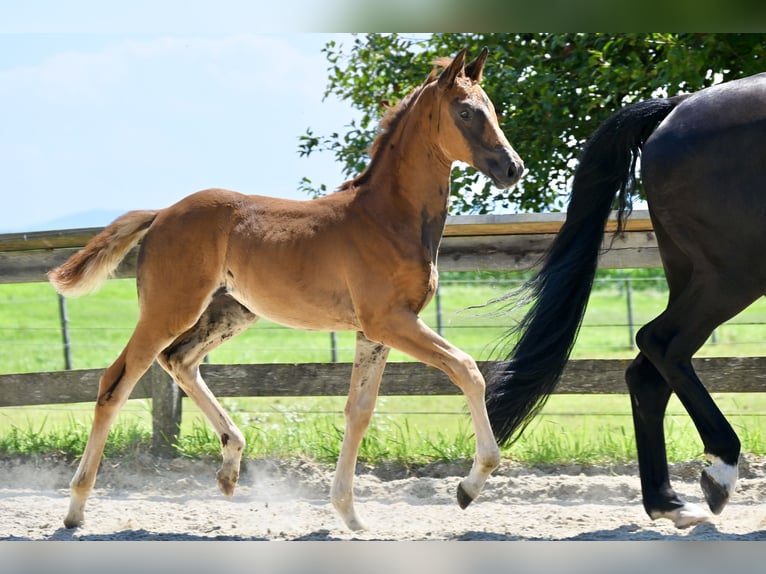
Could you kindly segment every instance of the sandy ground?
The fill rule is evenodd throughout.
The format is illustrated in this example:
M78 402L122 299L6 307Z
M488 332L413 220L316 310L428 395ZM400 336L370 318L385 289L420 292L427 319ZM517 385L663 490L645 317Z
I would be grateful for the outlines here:
M636 465L593 468L567 466L552 468L529 468L505 462L489 479L481 496L464 512L455 502L456 487L468 466L437 464L410 471L399 468L358 468L355 491L358 509L369 530L358 533L347 531L329 503L328 495L333 468L306 461L258 461L245 463L239 487L232 500L225 499L217 489L214 476L218 461L157 460L141 457L121 461L105 460L86 510L86 524L75 530L64 529L62 521L68 504L68 483L76 466L62 461L33 460L0 460L0 540L369 540L442 541L549 540L766 540L766 457L743 457L738 488L727 508L713 522L678 531L667 521L651 522L642 509ZM705 505L697 482L702 463L696 462L673 466L674 487L689 500Z

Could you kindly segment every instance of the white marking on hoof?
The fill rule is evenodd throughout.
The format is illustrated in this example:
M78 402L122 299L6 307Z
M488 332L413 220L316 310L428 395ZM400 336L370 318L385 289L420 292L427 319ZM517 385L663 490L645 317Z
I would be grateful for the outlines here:
M355 515L349 517L342 517L345 523L349 530L356 531L365 531L369 528Z
M706 522L711 520L711 515L703 508L695 504L687 503L683 506L672 511L655 511L651 513L652 520L661 519L670 519L678 529L684 529L702 522Z
M710 466L705 468L704 472L731 495L734 492L738 478L738 469L737 465L731 465L723 462L719 457L708 454L707 457L711 464Z
M82 525L84 521L84 503L81 503L73 501L70 505L69 510L64 520L65 527L69 529L78 527Z
M358 516L353 505L353 497L331 496L331 502L349 530L358 531L367 530L366 526Z
M710 510L715 514L720 514L728 502L732 493L734 492L738 476L738 466L724 463L719 457L708 454L707 457L712 463L703 469L701 479L701 486Z
M342 486L334 482L333 486L331 487L330 500L333 506L349 530L356 531L367 530L366 524L358 517L355 509L353 491L351 487ZM335 480L337 481L337 475Z
M500 464L500 450L493 441L490 453L481 457L477 454L474 459L474 462L468 476L460 482L457 492L457 499L460 507L464 509L474 500L479 496L490 474Z
M74 486L78 483L73 479L72 484L69 507L64 522L66 528L75 528L81 526L84 521L84 510L90 489Z

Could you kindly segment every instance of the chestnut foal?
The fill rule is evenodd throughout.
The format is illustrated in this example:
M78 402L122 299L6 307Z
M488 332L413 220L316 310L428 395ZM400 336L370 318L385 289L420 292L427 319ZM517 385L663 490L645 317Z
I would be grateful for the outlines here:
M461 160L486 174L498 187L507 188L519 181L524 165L500 129L492 103L479 84L487 54L486 48L475 61L465 64L466 51L438 63L444 71L434 71L383 119L368 168L333 194L310 201L294 201L212 189L194 194L163 210L130 212L114 221L69 260L49 273L50 282L64 295L75 296L90 292L106 279L130 249L142 240L137 270L140 316L127 346L101 377L92 429L82 458L71 483L71 501L64 525L74 528L83 522L85 501L92 490L110 426L140 377L156 359L207 417L221 439L222 465L216 476L222 493L231 497L238 479L244 437L204 383L198 368L206 353L245 329L261 317L298 329L357 331L357 341L349 394L345 410L346 426L331 492L331 501L350 530L364 528L354 508L352 487L359 444L371 418L389 349L394 348L444 372L465 393L475 429L476 456L469 474L458 487L458 502L463 509L478 495L490 473L499 464L499 451L490 427L484 401L485 382L473 359L428 328L417 315L433 297L438 281L436 261L447 213L452 163Z

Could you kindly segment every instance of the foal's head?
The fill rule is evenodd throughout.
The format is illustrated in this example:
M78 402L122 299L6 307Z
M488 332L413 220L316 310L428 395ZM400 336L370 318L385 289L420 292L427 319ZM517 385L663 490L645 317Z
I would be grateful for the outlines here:
M436 63L447 65L438 77L434 74L427 79L422 97L433 97L435 121L431 121L431 129L436 131L434 137L448 160L465 162L487 175L498 188L507 188L517 183L524 169L523 161L509 143L499 125L494 106L480 85L487 52L485 47L475 60L466 65L465 61L467 50L463 49L453 61L441 60Z

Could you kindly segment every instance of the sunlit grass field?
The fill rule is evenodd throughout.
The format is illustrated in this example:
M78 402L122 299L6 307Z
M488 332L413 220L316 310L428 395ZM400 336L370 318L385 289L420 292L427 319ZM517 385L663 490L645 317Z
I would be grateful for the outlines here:
M530 463L575 461L583 464L633 460L635 448L627 395L581 396L552 396L544 410L521 439L504 453L507 457ZM473 434L462 396L381 397L360 457L364 461L394 460L409 463L472 458ZM223 404L245 431L248 442L247 456L305 456L329 462L336 459L344 424L342 413L345 397L224 399ZM57 296L48 284L0 285L0 332L6 351L0 358L0 373L55 371L64 368L62 336ZM520 312L497 316L491 308L473 308L517 287L517 275L449 274L442 278L438 308L435 300L421 315L431 327L439 327L446 338L480 360L498 359L496 342ZM635 327L629 328L626 284L612 271L595 288L572 358L623 358L635 356L631 338L634 331L664 308L666 294L657 278L632 277L631 316ZM138 317L134 280L111 280L96 294L67 302L73 368L104 368L121 352ZM50 451L79 456L90 426L92 403L0 409L0 453L34 453ZM213 352L208 360L218 363L327 362L335 355L340 362L353 361L354 333L336 333L333 353L330 334L295 331L263 321ZM762 299L741 315L719 329L697 356L760 356L766 348L766 302ZM744 451L762 455L766 448L764 442L766 399L762 394L730 394L715 397L741 436ZM131 400L124 409L112 433L106 454L149 448L152 411L148 400ZM686 460L703 454L696 431L676 399L672 399L666 424L669 456L672 460ZM179 453L185 456L218 455L218 440L192 403L185 399ZM389 361L411 360L394 350Z

